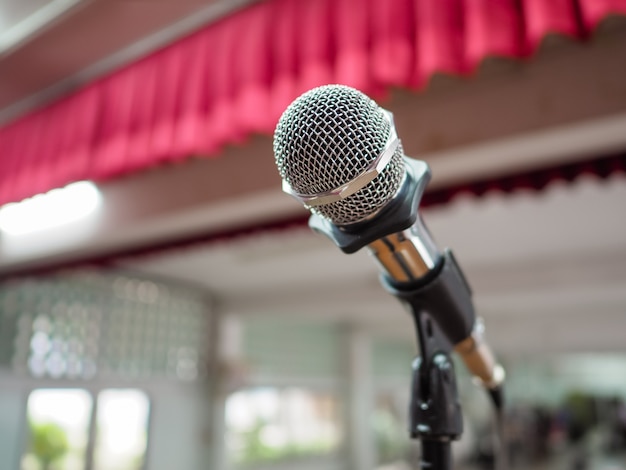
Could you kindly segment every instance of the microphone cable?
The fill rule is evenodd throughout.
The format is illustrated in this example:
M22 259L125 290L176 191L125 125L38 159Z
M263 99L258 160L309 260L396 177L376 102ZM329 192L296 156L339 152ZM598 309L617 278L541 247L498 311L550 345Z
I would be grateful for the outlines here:
M494 470L509 470L508 439L508 432L506 412L504 392L502 384L494 388L488 390L493 406L493 415L494 429L492 439L493 454Z

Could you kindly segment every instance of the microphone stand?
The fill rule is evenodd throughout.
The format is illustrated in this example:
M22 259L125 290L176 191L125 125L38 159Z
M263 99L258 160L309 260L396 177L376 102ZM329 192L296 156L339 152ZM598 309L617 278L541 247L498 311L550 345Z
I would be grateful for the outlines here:
M413 317L419 345L420 356L413 362L411 391L409 409L409 430L411 439L420 439L422 449L420 467L425 470L452 470L451 442L459 438L463 431L462 414L458 394L454 364L451 359L452 345L444 335L435 318L439 307L438 292L440 286L453 271L446 269L446 265L456 264L450 251L446 251L435 276L419 287L409 290L399 290L387 279L383 278L382 282L385 288L405 303Z
M448 470L452 469L451 441L461 436L463 428L461 409L458 397L454 367L450 355L453 348L449 337L465 338L472 329L474 322L474 314L469 287L449 250L445 250L433 270L416 283L405 285L396 282L388 276L382 275L381 282L386 289L401 300L408 308L413 317L419 343L420 356L413 363L411 395L409 411L410 425L410 436L421 440L422 446L421 468L425 470ZM310 215L309 225L313 230L328 237L345 253L353 253L384 236L407 229L415 223L418 217L418 206L430 176L430 170L424 162L416 160L406 161L411 169L396 198L376 218L375 222L367 222L350 227L340 227L315 214Z

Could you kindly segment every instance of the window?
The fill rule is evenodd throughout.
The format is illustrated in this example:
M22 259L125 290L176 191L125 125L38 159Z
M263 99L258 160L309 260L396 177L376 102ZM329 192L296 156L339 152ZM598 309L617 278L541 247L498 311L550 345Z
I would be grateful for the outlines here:
M228 449L235 463L251 463L273 461L289 458L326 455L332 453L338 447L340 440L338 409L338 402L332 394L325 392L316 392L299 388L289 388L281 389L264 387L234 393L229 397L226 407L226 421L228 432Z
M125 389L118 390L103 390L98 396L98 404L96 422L97 431L93 470L136 470L142 468L147 441L147 430L149 411L149 402L147 396L139 390Z
M92 395L85 389L39 389L31 392L27 405L28 437L21 463L21 470L83 470L88 467L87 463L92 461L91 469L96 470L138 470L143 468L148 437L149 399L143 391L132 389L113 389L103 390L97 395L95 425L91 423L94 405ZM89 451L93 446L93 454Z
M27 405L27 413L29 432L29 439L22 461L22 470L81 470L85 468L90 418L92 410L92 397L87 391L78 389L40 389L32 392L29 397Z
M400 465L404 462L418 461L412 459L410 455L412 449L408 428L408 398L398 393L382 392L377 395L375 407L372 417L372 423L375 439L377 456L379 465Z

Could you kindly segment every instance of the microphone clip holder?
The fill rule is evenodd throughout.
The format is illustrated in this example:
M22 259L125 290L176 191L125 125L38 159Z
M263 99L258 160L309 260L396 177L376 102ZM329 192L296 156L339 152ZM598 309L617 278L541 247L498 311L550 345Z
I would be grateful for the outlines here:
M418 282L407 285L399 285L382 275L381 282L386 290L401 300L412 314L419 342L420 356L413 363L411 398L409 409L410 437L420 439L422 446L421 468L431 470L448 470L452 468L451 441L459 438L463 430L462 415L458 395L454 366L451 359L452 341L464 339L471 333L474 320L474 314L469 287L450 251L444 250L434 269ZM430 170L423 161L407 159L407 177L393 201L376 215L375 220L340 227L313 213L309 219L309 226L315 231L328 237L345 253L353 253L382 237L411 227L418 219L418 206L430 177Z
M452 470L451 442L459 438L463 431L462 409L459 400L454 363L451 358L453 348L452 344L446 337L435 317L439 313L437 299L442 297L430 295L438 290L438 284L446 284L446 265L455 264L450 251L446 250L440 264L429 281L409 290L399 290L383 276L381 281L386 290L401 300L413 316L419 347L419 355L412 364L412 379L409 409L409 429L410 437L421 441L422 452L420 466L423 470Z

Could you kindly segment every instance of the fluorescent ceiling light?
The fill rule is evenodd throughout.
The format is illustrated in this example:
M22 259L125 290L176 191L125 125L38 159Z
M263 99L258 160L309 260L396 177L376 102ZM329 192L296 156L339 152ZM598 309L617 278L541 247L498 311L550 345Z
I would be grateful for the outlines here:
M0 56L9 54L10 50L18 46L43 28L48 25L75 6L83 0L51 0L30 12L21 18L9 17L8 19L12 24L0 32ZM16 6L21 2L17 1Z
M61 226L71 222L79 220L96 211L101 202L101 196L97 188L91 181L81 181L62 188L53 190L47 193L38 195L17 203L13 203L0 207L0 230L11 235L20 235Z

